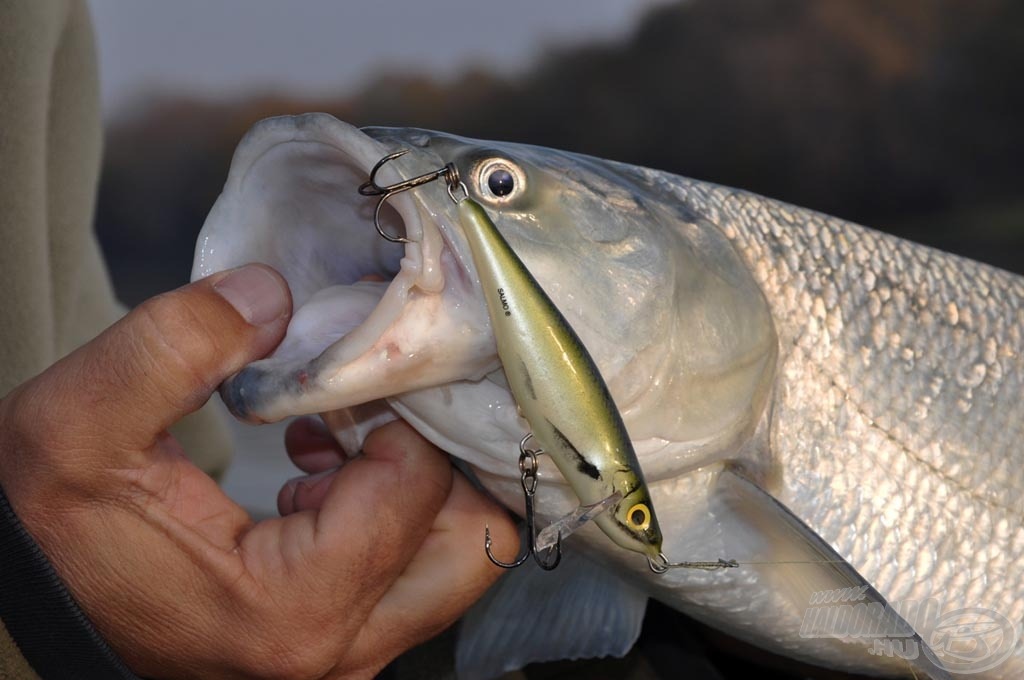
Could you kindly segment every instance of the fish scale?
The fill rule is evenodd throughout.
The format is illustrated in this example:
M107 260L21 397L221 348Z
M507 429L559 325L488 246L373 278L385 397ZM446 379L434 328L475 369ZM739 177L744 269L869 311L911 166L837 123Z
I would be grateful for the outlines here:
M1024 473L1024 356L1020 353L1024 319L1024 284L1020 278L1001 270L808 211L711 185L682 182L676 195L699 214L716 213L732 228L726 231L765 292L780 339L780 380L773 398L770 451L781 467L801 474L787 474L775 494L864 574L891 601L939 597L947 608L988 607L1017 622L1024 616ZM854 517L839 503L819 503L821 497L841 498L856 494L862 489L866 517ZM1021 677L1024 661L1019 654L993 677ZM839 294L829 300L821 281L827 276ZM895 560L885 544L898 536L900 559ZM797 259L788 266L777 266L781 252ZM824 252L839 254L836 263L822 262Z

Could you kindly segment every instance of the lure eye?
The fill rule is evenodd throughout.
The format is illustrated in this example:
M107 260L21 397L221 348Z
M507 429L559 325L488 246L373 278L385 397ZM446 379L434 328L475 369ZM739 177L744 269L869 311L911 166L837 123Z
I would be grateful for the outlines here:
M515 186L515 179L511 172L503 168L499 168L492 171L487 179L488 188L495 196L502 197L506 196L512 192Z
M651 517L650 510L646 504L641 503L637 503L628 510L627 515L627 521L632 528L642 531L647 529L650 525Z
M479 192L483 198L499 203L503 203L511 200L522 194L526 183L525 175L515 164L502 158L493 158L480 164L477 170Z

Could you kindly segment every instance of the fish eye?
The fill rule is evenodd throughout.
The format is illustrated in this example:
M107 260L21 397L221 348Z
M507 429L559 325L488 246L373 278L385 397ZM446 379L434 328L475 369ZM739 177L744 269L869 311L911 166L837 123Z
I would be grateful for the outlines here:
M480 163L477 171L479 191L482 197L495 201L506 202L521 194L525 187L525 175L522 170L507 160L495 158Z
M501 168L497 168L490 173L487 179L488 187L495 196L502 197L511 193L514 188L515 184L514 176L507 169Z
M647 529L650 525L651 517L650 510L646 504L642 503L637 503L629 509L626 516L629 524L633 529L642 531Z

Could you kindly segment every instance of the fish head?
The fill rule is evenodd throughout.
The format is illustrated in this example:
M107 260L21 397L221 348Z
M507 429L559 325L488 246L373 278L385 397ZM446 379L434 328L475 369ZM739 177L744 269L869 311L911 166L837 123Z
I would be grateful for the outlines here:
M264 423L299 414L322 413L329 424L352 421L330 417L382 399L423 434L450 453L470 463L485 486L513 508L523 506L517 462L519 441L528 430L505 380L479 282L452 198L441 180L394 195L381 208L381 228L410 242L399 244L381 238L372 225L377 199L357 192L378 160L403 148L410 151L382 166L376 180L381 186L454 165L467 194L483 206L494 223L575 330L597 364L625 420L654 496L625 498L610 515L649 546L654 540L653 503L664 517L657 484L697 467L750 433L765 402L776 352L774 330L764 297L724 235L671 197L671 185L657 173L576 154L519 144L477 141L420 129L355 128L323 113L270 119L257 124L239 145L224 189L204 225L197 244L193 279L257 260L278 269L292 288L294 314L283 342L270 356L252 363L223 384L220 395L236 417ZM556 469L542 458L538 514L568 513L576 501Z

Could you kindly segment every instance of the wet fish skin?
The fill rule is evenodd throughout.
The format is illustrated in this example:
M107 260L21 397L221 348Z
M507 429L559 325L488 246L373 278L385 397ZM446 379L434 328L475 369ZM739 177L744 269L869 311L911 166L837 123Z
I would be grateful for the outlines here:
M377 242L367 219L359 224L358 207L331 206L331 214L351 209L355 225L348 231L310 218L294 228L319 244L298 270L273 247L282 230L277 202L245 192L245 177L260 177L264 186L287 186L286 204L311 210L319 196L296 200L306 186L324 182L324 166L345 165L327 179L360 176L383 154L406 146L414 150L402 160L406 177L454 161L472 179L480 161L497 156L520 165L531 187L516 205L490 205L489 214L586 343L621 409L659 513L670 560L724 555L749 564L717 575L679 570L656 576L636 554L611 549L606 537L588 527L573 537L573 547L668 605L761 646L815 662L865 672L906 672L906 664L830 639L800 636L810 592L831 588L827 568L782 562L802 551L774 529L771 498L778 499L892 602L941 601L943 612L965 607L989 608L1016 625L1024 614L1021 453L1024 379L1023 279L992 268L764 197L628 165L515 144L483 143L420 130L371 129L364 134L339 122L315 116L267 123L241 145L223 197L203 229L194 276L234 265L233 257L267 255L296 291L300 316L309 291L340 282L344 288L366 272ZM445 192L417 192L399 209L407 227L422 227L421 251L411 250L379 307L405 310L395 318L376 315L317 357L307 355L312 328L296 324L296 335L271 359L255 364L225 387L225 398L236 411L261 420L339 408L380 397L437 444L473 465L483 483L513 509L520 503L516 444L524 431L486 342L485 314ZM550 519L569 511L577 501L552 468L542 468L537 509ZM337 252L363 268L347 282L310 275L335 266L317 258ZM735 470L768 493L752 514L743 506L745 484L723 485ZM1018 647L1009 660L977 677L1012 678L1024 673L1024 657ZM283 164L284 173L262 152L291 138L306 144ZM328 141L308 160L311 138Z
M720 187L677 180L672 193L698 213L712 215L742 256L768 299L779 340L779 375L773 398L768 446L787 472L775 487L776 496L873 574L873 583L895 599L925 595L924 586L946 586L964 605L984 587L987 601L1015 621L1024 614L1018 593L1024 570L1024 474L1024 401L1024 279L1004 271L819 214ZM899 535L898 560L881 560L883 544ZM841 507L822 499L852 501Z
M779 339L779 366L766 445L781 473L767 488L847 558L892 602L922 602L934 597L945 614L966 608L990 609L1019 628L1024 612L1021 583L1024 576L1024 401L1024 279L1007 272L816 213L720 187L676 180L673 193L697 213L711 215L740 253L768 300ZM1009 660L978 677L1019 677L1024 671L1024 657L1019 646Z

